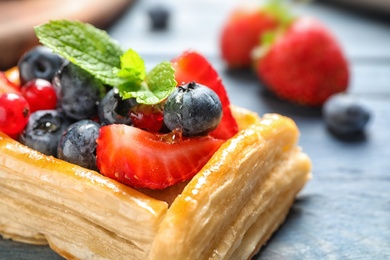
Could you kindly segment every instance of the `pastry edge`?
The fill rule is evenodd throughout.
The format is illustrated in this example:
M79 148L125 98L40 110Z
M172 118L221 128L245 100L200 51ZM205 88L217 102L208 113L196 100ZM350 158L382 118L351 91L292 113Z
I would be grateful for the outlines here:
M217 171L211 167L206 167L190 182L174 202L162 222L158 233L151 250L150 259L209 259L228 259L230 254L221 254L216 251L218 247L216 241L224 240L224 231L229 228L241 211L245 209L242 204L253 197L251 192L244 194L242 190L235 194L229 194L234 198L231 202L236 203L228 209L225 202L231 198L223 198L224 192L233 191L241 182L253 186L251 191L255 188L262 189L272 178L273 168L284 163L286 158L294 160L294 156L302 158L296 166L302 170L291 173L292 180L299 180L298 186L294 188L290 199L292 204L294 197L302 188L311 175L311 160L297 146L299 134L298 128L291 119L275 114L268 114L258 120L248 128L222 146L223 155L219 154L210 160L212 166L222 160L225 167L216 167ZM279 221L272 222L270 232L259 239L266 240L277 228L285 217L291 204L288 204ZM264 242L264 240L254 248L245 252L245 256L238 259L245 259L256 253ZM270 140L271 141L264 151L257 152L257 149ZM203 185L211 189L216 189L210 194L204 193ZM239 234L245 234L246 230L239 226ZM242 145L240 138L244 138L249 143ZM249 166L249 174L244 174L246 168L241 165ZM234 176L234 183L230 182L228 175ZM290 187L288 182L277 188ZM234 157L244 161L236 164ZM241 145L243 150L234 148L235 145ZM273 164L267 165L270 159L275 159ZM284 170L280 174L287 174L290 170ZM258 217L248 216L252 221ZM230 241L228 241L229 246L233 246ZM169 247L174 242L175 247ZM251 155L242 155L246 152ZM258 143L253 146L251 142ZM210 184L216 186L210 188ZM218 198L218 192L222 195ZM234 151L232 155L229 151ZM276 146L276 150L272 147ZM271 150L275 150L272 154Z
M238 120L240 128L247 128L254 124L257 124L259 119L256 114L250 111L236 107L233 107L233 111ZM46 235L51 247L60 254L65 257L69 258L73 258L79 256L91 255L82 253L78 254L73 254L67 249L57 244L61 241L53 242L56 239L50 239L50 235ZM272 228L263 238L258 245L257 242L255 248L249 253L246 254L252 255L258 251L261 246L277 228L283 221L291 205L289 203L284 211L280 219L274 224L274 228ZM13 239L18 240L18 234L8 234L0 228L0 233L3 233L4 237ZM150 259L157 259L162 255L159 253L156 254L155 252L149 255ZM19 240L30 243L34 241L34 238L29 242L29 238L25 237L25 239L19 239ZM297 192L299 192L300 188L291 196L291 203L293 203L293 200ZM309 165L305 173L308 177L310 173L310 169ZM306 164L310 165L309 159L307 158ZM302 183L302 187L308 178L307 177ZM38 238L42 241L42 235ZM139 257L144 258L145 254ZM154 240L154 247L156 243L156 240ZM45 233L44 229L41 233ZM124 238L131 240L131 236L130 238ZM154 253L156 257L152 257ZM171 249L175 250L173 246ZM144 251L147 252L148 248ZM0 164L3 162L0 160ZM2 223L0 218L0 224ZM239 133L237 136L241 135ZM160 232L159 230L155 232ZM238 248L242 247L241 246L237 247ZM163 219L163 215L161 218ZM164 252L161 253L164 254Z

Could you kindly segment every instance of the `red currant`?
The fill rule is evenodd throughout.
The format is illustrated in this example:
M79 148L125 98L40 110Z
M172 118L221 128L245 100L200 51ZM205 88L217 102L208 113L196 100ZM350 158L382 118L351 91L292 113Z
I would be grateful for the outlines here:
M30 114L30 110L29 105L25 98L19 94L11 93L5 93L0 96L0 130L7 134L11 136L15 136L22 132L28 122L28 118Z
M130 112L130 116L133 124L134 126L147 131L152 132L157 132L162 128L163 124L163 109L158 105L150 105L140 104L131 108Z
M55 109L57 104L57 97L55 89L49 81L42 79L33 79L21 87L21 92L24 97L28 102L30 106L30 111L33 112L40 110Z

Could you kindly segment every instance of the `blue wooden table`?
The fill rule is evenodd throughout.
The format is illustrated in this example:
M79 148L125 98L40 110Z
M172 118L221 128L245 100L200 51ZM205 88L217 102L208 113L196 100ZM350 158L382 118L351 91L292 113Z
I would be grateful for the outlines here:
M125 47L134 49L144 57L148 68L163 60L169 60L189 48L194 49L204 54L214 65L221 76L233 103L260 113L275 112L292 117L297 123L301 131L300 144L313 160L313 178L298 196L286 221L254 259L390 259L390 83L390 19L353 11L323 1L294 6L294 11L298 14L315 16L326 24L334 33L345 51L350 63L351 77L349 92L360 98L371 110L373 115L365 136L355 141L343 141L330 134L325 128L320 109L311 109L295 106L279 100L267 91L251 71L228 71L219 56L218 39L221 27L227 15L237 2L218 0L210 1L206 0L168 1L163 2L171 11L168 29L160 31L151 30L147 10L159 1L146 0L135 2L107 31ZM55 259L60 258L47 247L27 245L0 239L0 259Z

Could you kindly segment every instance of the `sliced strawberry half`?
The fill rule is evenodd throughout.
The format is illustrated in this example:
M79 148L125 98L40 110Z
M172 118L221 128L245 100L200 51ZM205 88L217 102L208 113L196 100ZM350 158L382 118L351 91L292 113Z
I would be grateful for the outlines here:
M174 133L169 135L154 134L131 126L115 124L102 127L100 131L100 135L97 141L97 164L102 174L132 187L139 188L162 189L191 178L202 168L216 151L217 151L224 141L213 138L209 136L190 138L182 138Z
M225 88L219 75L205 57L194 51L186 51L181 55L173 60L172 59L172 64L175 70L175 78L179 85L182 85L195 80L196 82L207 86L216 92L221 101L223 109L223 114L222 119L218 127L209 134L215 138L227 140L238 132L238 126L236 121L232 114L230 107L230 102Z

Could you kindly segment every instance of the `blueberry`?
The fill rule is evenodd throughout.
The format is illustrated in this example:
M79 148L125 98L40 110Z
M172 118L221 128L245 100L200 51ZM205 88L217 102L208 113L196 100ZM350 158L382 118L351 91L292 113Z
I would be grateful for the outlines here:
M63 131L70 125L70 121L60 112L56 110L40 110L31 114L27 125L19 139L20 142L33 149L48 155L57 156L57 145Z
M58 158L78 165L93 170L97 170L96 161L95 148L96 150L96 139L98 138L100 125L92 120L81 120L69 126L63 133L58 144Z
M54 75L53 84L56 90L58 98L58 103L63 111L69 118L77 120L89 119L96 115L98 103L104 93L104 86L90 74L72 63L66 62L62 68Z
M177 87L173 93L167 98L164 109L164 123L170 130L181 129L184 136L192 136L203 135L215 129L218 125L222 117L222 107L221 102L218 96L214 91L207 87L197 83L193 82Z
M152 29L157 30L167 29L168 22L170 15L169 9L166 7L162 5L156 5L149 8L148 13L151 23Z
M18 66L20 74L21 84L23 85L29 81L35 79L45 79L51 82L55 73L59 70L64 60L63 58L58 55L53 53L49 48L42 46L37 46L28 51L20 58L18 62Z
M119 95L117 89L114 88L107 92L104 98L100 102L98 108L98 115L100 120L103 125L116 124L124 124L131 125L130 109L138 103L133 99L127 99L123 100Z
M329 130L333 133L337 135L343 136L357 134L361 133L365 128L370 118L370 113L368 109L360 102L356 99L349 95L341 93L343 94L336 94L332 96L324 103L323 110L323 115L325 123Z

